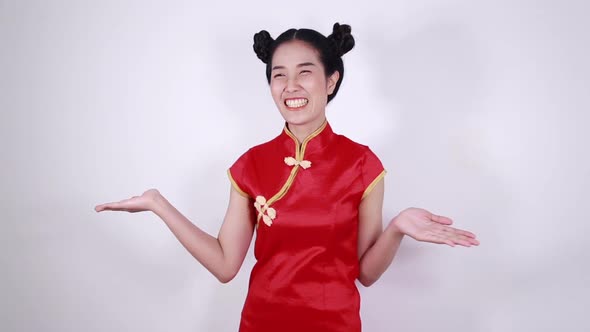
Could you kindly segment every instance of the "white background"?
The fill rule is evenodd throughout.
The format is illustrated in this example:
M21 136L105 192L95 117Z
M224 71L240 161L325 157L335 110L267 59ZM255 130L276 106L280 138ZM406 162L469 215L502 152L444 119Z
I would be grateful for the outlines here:
M477 233L481 247L457 248L405 240L392 266L373 287L361 288L363 331L588 331L588 258L590 161L588 150L590 51L589 3L585 1L258 1L230 2L164 1L0 1L0 144L1 150L0 331L236 331L254 258L250 252L237 278L223 286L189 254L160 220L152 213L94 212L95 204L128 198L154 186L194 223L216 236L226 209L230 185L225 171L244 150L279 135L283 122L271 99L263 66L252 50L252 34L265 28L274 36L291 27L310 27L328 35L334 22L351 24L357 46L345 56L345 77L339 94L328 107L328 118L335 131L373 148L388 170L384 213L386 223L405 207L418 206L453 218L457 226Z

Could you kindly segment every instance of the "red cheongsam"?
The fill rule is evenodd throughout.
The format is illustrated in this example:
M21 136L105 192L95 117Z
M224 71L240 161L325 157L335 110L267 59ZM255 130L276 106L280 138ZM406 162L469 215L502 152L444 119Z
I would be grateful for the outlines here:
M256 262L250 277L248 293L242 312L239 332L361 332L360 307L360 296L354 280L359 276L359 260L357 252L359 204L386 172L377 156L367 147L334 133L327 121L300 144L286 126L279 136L268 142L249 149L227 171L235 189L243 195L249 197L256 210L256 238L254 251Z

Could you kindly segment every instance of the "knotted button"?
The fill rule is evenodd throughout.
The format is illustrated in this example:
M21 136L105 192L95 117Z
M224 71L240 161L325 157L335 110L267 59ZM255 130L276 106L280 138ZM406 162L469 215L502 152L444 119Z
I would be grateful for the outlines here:
M276 217L276 211L275 209L268 206L267 201L264 197L259 195L256 198L254 205L258 213L257 220L259 221L262 217L262 219L267 226L271 226L272 224L272 219L273 221Z
M299 161L292 157L285 157L284 162L289 166L299 165L300 166L304 169L310 168L312 163L310 161L304 160Z

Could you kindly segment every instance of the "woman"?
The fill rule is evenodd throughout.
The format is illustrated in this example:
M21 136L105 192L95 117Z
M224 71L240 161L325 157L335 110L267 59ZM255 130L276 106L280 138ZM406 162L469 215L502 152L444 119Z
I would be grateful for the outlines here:
M325 110L327 103L335 97L344 75L342 56L354 47L350 26L336 23L329 37L308 29L290 29L274 40L265 30L254 35L254 51L266 65L266 74L274 101L285 121L284 129L276 138L247 150L227 171L232 184L229 205L218 237L209 235L190 222L154 188L127 200L97 206L96 211L112 210L133 212L152 211L162 219L182 244L197 260L223 283L229 282L237 273L242 264L253 235L256 230L255 256L257 261L251 273L248 294L244 305L240 327L240 332L255 331L361 331L360 300L355 280L366 286L372 285L390 265L403 237L407 235L419 241L468 246L479 244L474 234L450 227L451 219L416 208L408 208L392 219L386 229L381 228L385 170L376 155L367 147L334 133L326 119Z

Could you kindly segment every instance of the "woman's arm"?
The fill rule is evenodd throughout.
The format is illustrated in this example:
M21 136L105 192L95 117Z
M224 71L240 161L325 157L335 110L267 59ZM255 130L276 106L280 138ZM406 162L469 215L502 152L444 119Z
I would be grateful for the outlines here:
M370 286L377 280L390 265L396 254L403 237L407 235L418 241L449 245L453 247L458 244L467 247L480 245L474 233L451 227L452 222L450 218L433 214L426 210L418 208L409 208L405 209L392 219L386 229L382 232L382 210L384 190L384 181L380 180L370 194L363 199L359 207L358 255L360 260L360 271L358 279L365 286Z
M388 268L396 254L402 240L403 235L392 221L383 232L382 219L382 212L384 192L384 180L381 179L369 194L360 202L359 211L358 255L360 259L360 272L358 278L362 285L368 287L378 280L385 270Z
M200 229L182 214L155 189L150 189L142 195L118 202L99 205L94 209L98 212L105 210L136 212L143 211L152 211L161 218L180 242L190 253L222 283L227 283L233 279L241 267L251 241L254 229L253 216L249 199L240 194L231 186L230 200L222 226L217 237L212 236Z
M252 215L250 208L249 199L239 194L232 186L228 208L224 220L217 237L214 237L200 229L184 216L161 195L156 196L156 203L153 212L161 218L184 247L206 268L222 283L227 283L233 279L242 265L253 235L253 223L250 219Z

